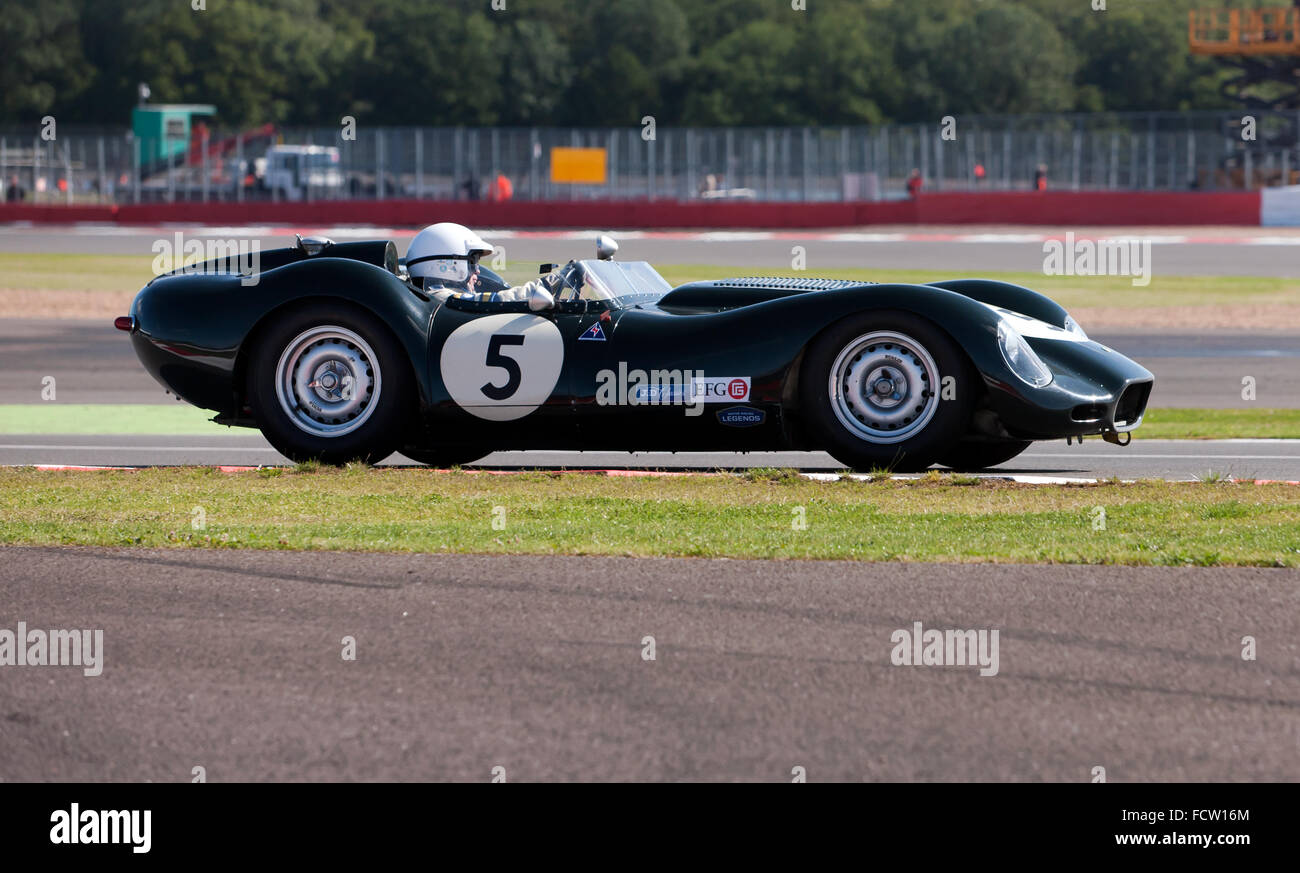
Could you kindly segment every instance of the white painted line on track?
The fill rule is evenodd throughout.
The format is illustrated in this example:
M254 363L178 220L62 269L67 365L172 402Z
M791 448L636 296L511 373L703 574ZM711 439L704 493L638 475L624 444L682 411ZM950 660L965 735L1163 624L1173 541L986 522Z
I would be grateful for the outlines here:
M1256 444L1287 445L1300 444L1300 439L1288 438L1228 438L1195 442L1206 442L1212 444L1219 443L1242 444ZM1160 442L1178 442L1171 440L1166 440ZM1151 442L1157 442L1153 440Z
M956 236L953 241L964 243L1038 243L1049 239L1041 234L1024 233L1020 234L1004 233L986 233L984 234L969 234Z
M1133 459L1169 459L1192 460L1297 460L1298 455L1196 455L1153 453L1138 453L1127 456ZM1036 452L1031 455L1026 455L1026 458L1063 458L1114 459L1121 456L1110 453L1046 453Z
M0 444L0 449L31 450L85 450L108 451L194 451L245 452L276 452L271 446L263 447L198 446L141 446L119 445L77 445L55 444Z
M1117 238L1123 241L1148 241L1155 245L1173 244L1178 245L1185 245L1191 243L1191 237L1184 235L1142 235L1129 235Z
M827 242L868 243L889 243L906 241L907 235L899 233L867 233L843 233L829 234L819 237L818 241Z
M219 237L237 237L268 236L275 235L278 229L270 226L204 226L188 229L191 236Z
M178 445L103 445L81 444L0 444L0 449L19 450L94 451L213 452L275 452L272 447L208 446ZM1205 461L1296 460L1298 455L1268 455L1216 454L1190 455L1167 453L1141 453L1128 456L1132 459L1148 459ZM1077 453L1071 452L1045 453L1035 452L1027 458L1097 459L1112 460L1122 456L1112 453ZM562 455L578 457L593 454L606 454L602 452L590 453L571 450L567 451L546 451L547 455ZM688 461L690 453L673 453Z
M725 231L710 231L693 235L695 239L710 242L737 242L764 241L772 239L774 235L769 232Z
M1028 458L1115 460L1119 458L1210 461L1296 460L1300 454L1222 454L1210 452L1195 454L1138 451L1125 455L1110 451L1096 452L1078 451L1044 452L1031 450ZM12 444L0 443L0 449L76 451L94 450L101 451L175 451L274 452L272 447L248 447L221 445L140 445L34 443ZM1300 445L1300 439L1225 439L1185 441L1209 448L1218 445L1254 445L1285 446ZM581 458L609 452L591 452L580 450L553 450L546 454ZM638 452L626 454L670 454L688 461L692 452ZM1153 440L1149 443L1176 445L1184 441L1168 440ZM737 452L738 456L752 453Z

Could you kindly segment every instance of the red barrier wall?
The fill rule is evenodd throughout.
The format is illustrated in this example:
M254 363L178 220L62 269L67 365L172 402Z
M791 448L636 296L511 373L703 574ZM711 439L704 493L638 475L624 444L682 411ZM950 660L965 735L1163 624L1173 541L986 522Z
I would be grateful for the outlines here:
M1260 226L1260 197L1259 191L1233 192L1001 192L993 194L945 193L923 194L918 201L918 222L924 224L967 223L1045 225L1231 225Z
M218 225L266 224L311 227L334 225L421 226L438 221L456 221L470 226L506 228L591 228L624 229L665 228L782 228L851 227L878 224L981 224L1054 226L1083 225L1260 225L1260 193L1248 192L940 192L922 194L918 200L869 202L773 203L746 201L588 201L510 202L403 200L371 201L319 201L311 203L187 203L73 207L0 204L0 222L29 221L40 223L99 222L150 226L170 222Z

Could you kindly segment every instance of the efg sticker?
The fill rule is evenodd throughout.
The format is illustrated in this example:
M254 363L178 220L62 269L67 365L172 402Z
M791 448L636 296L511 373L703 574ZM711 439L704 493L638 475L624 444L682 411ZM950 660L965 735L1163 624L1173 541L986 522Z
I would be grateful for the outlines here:
M697 402L709 403L744 402L750 400L751 377L715 377L695 376L693 383L692 394Z

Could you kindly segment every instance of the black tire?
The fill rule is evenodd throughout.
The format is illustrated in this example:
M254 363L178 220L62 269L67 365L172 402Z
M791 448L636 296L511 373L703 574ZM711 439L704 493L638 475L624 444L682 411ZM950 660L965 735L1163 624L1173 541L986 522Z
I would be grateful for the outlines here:
M1008 440L979 442L964 440L939 458L939 463L943 466L959 471L976 471L997 466L1017 456L1031 445L1031 441Z
M809 349L801 368L800 385L804 417L814 437L838 460L856 470L887 469L901 473L923 470L950 451L968 430L979 386L973 366L947 334L925 319L909 313L889 310L861 313L847 318L819 335ZM837 382L839 395L833 398L830 385L833 367L847 375ZM876 394L875 385L906 386L895 394ZM904 343L867 340L874 335L891 335ZM863 388L870 381L873 390L849 391L853 378ZM951 392L943 392L944 378L952 376ZM893 403L888 410L878 404ZM938 394L929 393L937 383Z
M485 456L484 451L473 449L429 449L417 448L408 446L399 450L402 455L418 463L428 466L442 469L469 464Z
M316 460L330 465L355 461L376 463L389 455L408 438L414 389L409 361L389 329L374 314L343 301L307 304L279 319L257 338L248 369L248 400L262 433L277 450L294 461ZM331 385L343 399L330 405L322 387L311 387L331 377ZM312 380L307 388L296 387L299 378ZM315 379L308 370L321 371L325 367L325 375ZM308 407L320 400L316 416ZM280 392L276 390L282 379L289 380ZM346 380L350 377L357 390L353 392Z

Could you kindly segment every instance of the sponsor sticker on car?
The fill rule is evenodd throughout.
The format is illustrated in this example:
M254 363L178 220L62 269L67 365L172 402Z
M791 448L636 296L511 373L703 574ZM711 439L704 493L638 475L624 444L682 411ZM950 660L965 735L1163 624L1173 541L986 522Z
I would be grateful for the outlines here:
M718 421L724 425L734 427L749 427L761 424L765 421L766 415L764 411L755 408L743 406L737 406L717 411L716 416Z
M750 393L750 377L707 377L697 376L692 383L693 394L698 402L715 403L748 401Z
M750 400L751 377L705 376L702 371L687 369L629 369L626 362L619 362L618 369L603 369L596 373L596 405L685 405L695 410L706 403L735 403Z
M673 383L640 385L636 387L631 395L638 405L678 405L690 402L692 397L689 387Z

